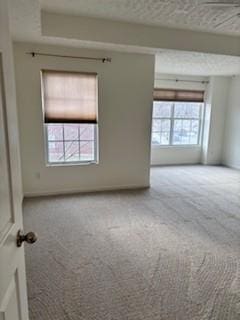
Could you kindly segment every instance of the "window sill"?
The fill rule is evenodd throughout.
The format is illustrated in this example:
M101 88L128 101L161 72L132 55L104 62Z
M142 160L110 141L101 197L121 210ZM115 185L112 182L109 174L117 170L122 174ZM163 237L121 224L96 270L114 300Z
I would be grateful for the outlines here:
M199 144L197 145L151 145L151 148L156 149L185 149L183 148L192 149L200 149L201 147L201 145Z
M70 167L81 166L96 165L100 163L97 161L87 161L85 162L63 162L61 163L57 162L53 163L55 162L50 163L48 162L46 163L46 167Z

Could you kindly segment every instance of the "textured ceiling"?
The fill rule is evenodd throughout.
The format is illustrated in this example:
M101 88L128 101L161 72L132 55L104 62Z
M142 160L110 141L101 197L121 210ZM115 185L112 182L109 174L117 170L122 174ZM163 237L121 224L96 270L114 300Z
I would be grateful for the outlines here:
M220 75L235 75L240 74L240 57L235 57L229 56L208 54L191 52L187 52L166 50L161 52L156 55L155 72L160 74L163 73L185 75L197 75L201 76Z
M14 40L23 41L37 41L41 36L41 11L40 2L37 0L7 0L9 5L10 30Z
M166 16L172 17L171 21L175 21L176 17L176 12L182 12L181 15L185 16L186 21L190 21L183 12L193 5L201 1L191 0L169 0L165 1L155 0L74 0L47 0L49 1L42 0L41 3L37 0L8 0L10 9L10 25L13 39L19 41L62 45L76 47L83 47L112 50L156 54L156 73L163 73L185 75L201 75L205 76L214 75L229 75L240 74L240 58L236 57L188 52L168 50L156 50L148 48L142 48L101 43L95 43L88 41L71 40L49 37L43 37L41 34L41 21L40 14L42 5L46 9L52 10L79 14L100 15L106 17L122 19L124 15L127 20L131 15L135 17L135 21L147 22L152 16L153 23L159 17L164 15L158 10L162 6L175 8L171 14L170 9L164 11ZM240 20L234 28L238 29L240 35ZM200 21L208 21L206 17ZM223 15L222 10L218 14ZM186 4L181 7L181 3ZM176 11L178 7L180 11Z
M67 13L77 15L83 15L106 18L116 20L120 20L145 24L158 25L181 28L195 30L199 30L218 33L235 34L240 34L240 17L236 16L240 12L240 8L232 6L228 7L224 6L216 7L217 6L210 7L203 4L210 0L50 0L40 0L41 5L44 10L55 12ZM240 5L240 0L212 0L215 2L223 1Z

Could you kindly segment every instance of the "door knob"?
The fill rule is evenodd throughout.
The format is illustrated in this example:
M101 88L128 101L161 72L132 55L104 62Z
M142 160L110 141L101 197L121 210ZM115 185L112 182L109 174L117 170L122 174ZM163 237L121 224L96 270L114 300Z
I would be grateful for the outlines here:
M19 230L17 234L17 235L16 241L17 247L21 247L23 242L25 241L30 244L32 244L36 242L37 240L37 235L33 232L29 232L26 234L24 234L22 230Z

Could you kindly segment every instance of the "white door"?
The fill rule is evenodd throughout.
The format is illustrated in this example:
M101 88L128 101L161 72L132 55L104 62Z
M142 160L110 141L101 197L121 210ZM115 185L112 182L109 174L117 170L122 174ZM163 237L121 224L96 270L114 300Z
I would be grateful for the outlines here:
M6 101L9 101L8 92L6 88L5 78L3 72L3 61L1 51L0 53L0 320L28 320L27 296L26 289L25 264L24 259L24 246L17 247L16 242L16 236L19 229L22 229L22 212L21 199L16 187L19 182L14 172L13 164L16 159L11 159L14 154L14 149L11 144L9 137L11 133L11 140L13 135L17 138L18 132L16 127L14 131L14 126L9 126L12 120L7 115Z

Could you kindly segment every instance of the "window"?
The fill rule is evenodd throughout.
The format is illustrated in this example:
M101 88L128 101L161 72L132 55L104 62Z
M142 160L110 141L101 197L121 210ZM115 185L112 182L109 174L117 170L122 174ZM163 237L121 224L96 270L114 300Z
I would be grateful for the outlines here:
M95 160L95 124L70 124L46 124L46 130L48 149L48 163L75 162L90 162Z
M158 99L164 98L164 101L158 100L154 100L153 105L152 139L152 145L195 145L199 144L200 140L202 106L203 94L201 99L198 95L197 101L169 101L171 99L176 99L176 94L174 90L171 91L174 93L169 95L170 90L166 90L163 94L158 92ZM185 100L187 96L186 92L190 100L194 100L195 99L185 90ZM182 97L178 100L182 100L183 92L181 96L178 92L178 96Z
M97 119L97 75L71 72L45 71L42 71L42 84L43 106L44 121L46 145L46 156L48 164L75 163L86 163L97 162L97 132L98 128Z

